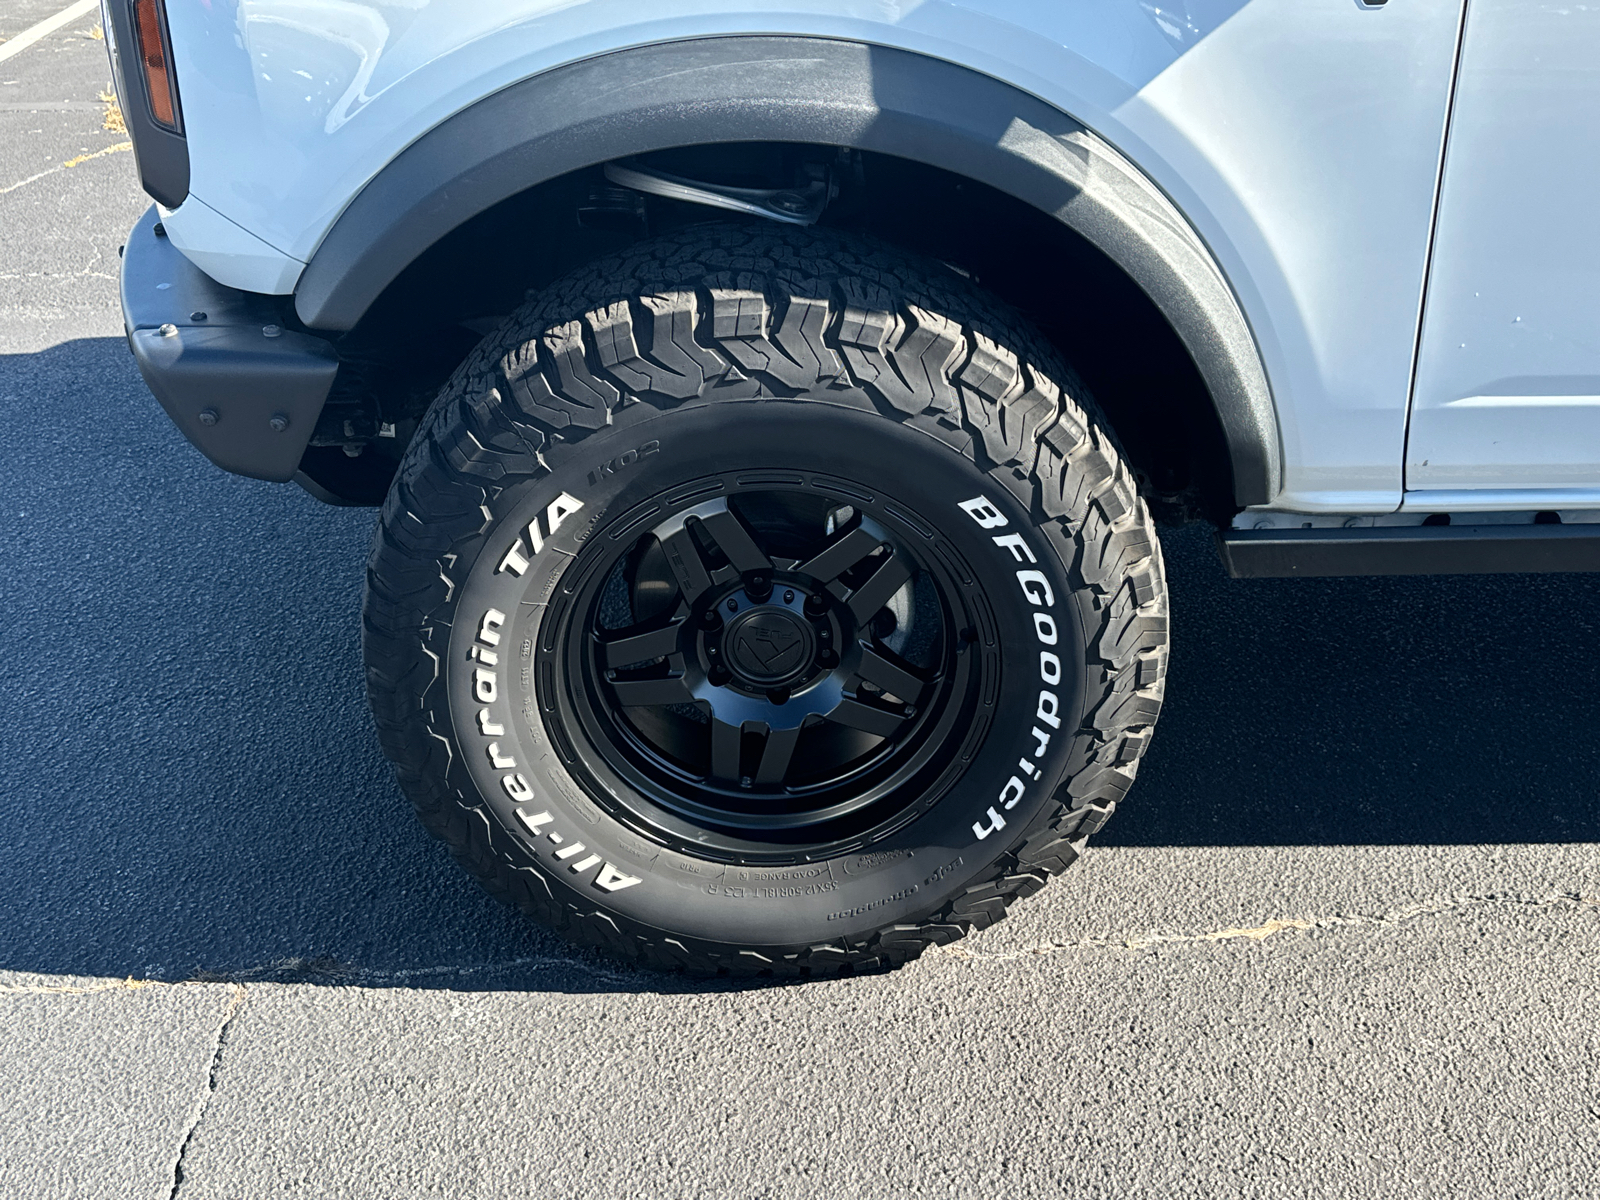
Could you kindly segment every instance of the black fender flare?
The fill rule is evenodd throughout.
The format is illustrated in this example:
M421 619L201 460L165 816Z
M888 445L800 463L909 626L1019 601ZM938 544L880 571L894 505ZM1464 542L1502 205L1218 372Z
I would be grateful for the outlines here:
M495 92L440 123L402 151L362 189L328 231L299 280L294 303L301 319L311 330L348 331L400 272L438 239L480 212L530 187L580 168L657 149L692 144L769 141L833 145L896 155L984 182L1058 218L1108 255L1144 290L1180 336L1206 384L1228 443L1237 504L1268 503L1281 488L1281 451L1272 395L1257 343L1227 279L1202 239L1165 194L1113 147L1060 110L1009 84L943 60L887 47L812 37L732 36L669 42L618 51L555 68Z

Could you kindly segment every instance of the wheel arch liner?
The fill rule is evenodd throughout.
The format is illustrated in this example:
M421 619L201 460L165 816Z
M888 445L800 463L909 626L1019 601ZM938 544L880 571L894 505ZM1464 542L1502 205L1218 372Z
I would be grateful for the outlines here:
M742 36L662 43L607 54L544 72L486 97L442 122L401 152L357 194L326 235L299 280L295 307L307 327L348 331L399 273L440 237L500 201L572 170L655 149L694 144L769 141L836 145L908 158L986 183L1058 218L1108 255L1145 291L1177 332L1206 383L1229 446L1236 502L1243 505L1268 503L1281 488L1281 451L1271 392L1253 335L1226 278L1200 237L1168 198L1111 146L1053 106L999 80L947 62L896 49L818 38Z

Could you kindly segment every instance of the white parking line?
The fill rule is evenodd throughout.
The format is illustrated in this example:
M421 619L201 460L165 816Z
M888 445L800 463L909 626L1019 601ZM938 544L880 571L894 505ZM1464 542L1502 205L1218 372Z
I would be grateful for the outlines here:
M8 41L0 44L0 61L5 61L65 25L84 16L97 8L100 0L78 0L74 4L24 31Z

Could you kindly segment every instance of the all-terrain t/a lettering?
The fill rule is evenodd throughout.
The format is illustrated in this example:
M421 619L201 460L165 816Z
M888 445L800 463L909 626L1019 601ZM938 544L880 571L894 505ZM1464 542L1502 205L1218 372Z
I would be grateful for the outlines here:
M601 869L591 882L605 892L615 892L640 883L642 878L624 873L597 853L577 858L586 848L582 842L573 842L554 852L553 858L564 863L572 874L581 875L600 865ZM500 782L508 797L519 806L536 800L536 792L525 774L518 770L515 755L503 752L499 741L488 741L484 749L491 766L502 773ZM492 607L485 610L478 622L476 639L468 651L468 658L492 665L498 660L490 647L499 645L506 614ZM487 706L498 699L498 677L494 670L481 666L474 669L473 695ZM520 807L515 810L518 820L529 833L535 836L555 820L547 810L534 814ZM492 720L490 708L482 707L475 718L484 739L505 737L505 726ZM576 501L562 513L556 513L557 504L550 505L552 533L566 515L582 505ZM552 829L546 836L551 843L559 845L566 839Z
M539 515L526 526L526 535L531 546L531 555L524 552L524 544L520 536L514 539L511 545L496 567L496 573L508 571L517 576L523 575L531 564L531 558L536 556L543 550L546 537L553 536L566 518L583 507L583 502L564 491L556 500L552 501L544 513L545 529L541 532Z

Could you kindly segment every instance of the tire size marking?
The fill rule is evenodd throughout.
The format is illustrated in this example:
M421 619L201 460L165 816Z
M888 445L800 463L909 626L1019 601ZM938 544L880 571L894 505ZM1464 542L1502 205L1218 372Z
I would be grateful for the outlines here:
M831 864L821 863L787 868L774 868L758 871L739 869L726 869L720 883L705 887L706 894L733 898L778 900L799 898L837 891L839 884L832 876Z
M525 775L518 771L515 756L503 751L499 740L507 734L504 723L497 721L490 706L499 700L498 657L507 615L490 606L478 620L476 637L466 656L473 664L473 696L480 704L475 720L491 768L502 773L499 780L507 795L519 806L514 810L517 820L531 837L549 842L550 856L580 878L599 868L589 881L595 887L610 894L642 882L642 878L627 874L597 853L587 853L583 842L567 838L555 825L556 819L548 810L534 811L535 792ZM551 533L561 520L553 516Z
M759 899L780 900L801 898L836 891L839 884L830 880L801 885L778 885L768 886L746 885L729 886L712 884L704 888L707 895L738 899Z
M525 531L532 554L526 553L522 535L515 537L510 547L499 561L495 569L496 575L508 571L517 576L522 576L530 567L533 559L542 552L547 538L553 537L567 517L583 508L583 502L563 491L547 508L543 515L545 526L541 532L539 513L528 524Z
M1062 663L1053 648L1059 641L1059 629L1052 613L1055 597L1046 574L1034 568L1039 560L1019 532L990 535L994 545L1009 552L1014 562L1025 565L1014 574L1025 599L1035 608L1031 618L1039 646L1039 669L1041 688L1031 733L1034 743L1031 759L1026 753L1019 758L1017 771L1008 778L994 803L971 828L980 841L1006 826L1004 815L1022 801L1029 783L1040 780L1042 772L1036 761L1045 756L1054 732L1060 730L1060 697L1053 689L1063 678ZM1004 528L1010 521L987 497L980 495L957 505L985 531Z

